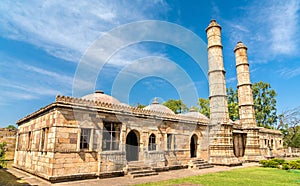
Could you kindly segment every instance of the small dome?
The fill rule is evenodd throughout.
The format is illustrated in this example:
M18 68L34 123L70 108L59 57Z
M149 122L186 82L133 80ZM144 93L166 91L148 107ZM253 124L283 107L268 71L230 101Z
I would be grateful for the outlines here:
M157 99L158 98L154 98L153 102L151 102L153 103L149 105L143 108L143 109L148 110L161 112L171 114L175 114L172 110L165 106L160 104L159 103Z
M207 117L194 109L195 108L191 108L189 111L189 112L182 114L180 114L180 115L193 118L202 119L208 119L208 117Z
M108 103L115 104L120 104L120 101L113 97L109 95L105 94L104 93L104 92L100 90L96 90L94 93L83 96L82 99L90 100L95 101Z

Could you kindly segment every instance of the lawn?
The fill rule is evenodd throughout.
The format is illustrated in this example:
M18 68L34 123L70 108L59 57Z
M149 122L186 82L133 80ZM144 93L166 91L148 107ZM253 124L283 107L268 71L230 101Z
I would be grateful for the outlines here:
M10 173L5 170L7 169L0 169L0 185L3 186L22 186L29 185L23 181L20 179L19 179Z
M248 167L250 168L245 168L228 171L202 175L185 178L171 180L153 183L141 184L138 186L161 186L166 185L170 186L173 185L177 185L185 183L185 184L189 183L190 184L210 186L218 186L222 185L227 186L247 186L245 185L254 186L296 186L300 186L300 171L293 171L295 170L288 171L272 168L252 167Z

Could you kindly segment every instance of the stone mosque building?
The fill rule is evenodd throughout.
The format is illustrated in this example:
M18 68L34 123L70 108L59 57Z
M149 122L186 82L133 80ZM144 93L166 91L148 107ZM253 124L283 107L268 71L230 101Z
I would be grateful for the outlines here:
M32 113L18 121L18 129L14 162L14 167L28 172L53 182L69 179L79 179L97 177L106 177L128 175L134 177L158 174L161 171L183 168L207 168L213 165L224 165L231 166L240 165L244 162L256 161L280 155L283 147L282 135L280 131L257 127L255 117L250 77L249 64L247 58L247 48L242 42L238 42L234 50L236 61L236 67L238 83L239 116L241 120L234 122L230 120L228 111L227 102L225 72L223 62L221 36L221 26L212 20L206 30L208 42L208 57L209 69L208 73L210 94L210 118L192 110L184 114L176 114L168 108L154 100L152 104L142 109L129 106L100 91L79 98L64 96L57 96L54 102Z

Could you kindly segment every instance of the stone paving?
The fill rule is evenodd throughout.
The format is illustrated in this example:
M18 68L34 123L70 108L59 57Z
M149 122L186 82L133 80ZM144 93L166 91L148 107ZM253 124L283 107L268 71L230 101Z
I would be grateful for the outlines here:
M43 179L40 178L19 170L14 168L9 168L8 171L17 177L22 179L31 185L35 185L48 186L48 185L59 186L69 185L76 186L91 186L95 185L108 186L124 186L144 183L161 181L166 180L178 178L182 178L190 176L197 175L212 173L231 170L235 169L248 167L255 166L259 166L259 163L246 163L242 166L229 167L221 166L216 166L212 168L206 169L183 169L164 172L159 173L159 175L147 177L137 178L133 179L127 176L103 179L93 179L76 181L72 181L52 184ZM187 183L188 184L181 184L181 186L186 185L192 185Z

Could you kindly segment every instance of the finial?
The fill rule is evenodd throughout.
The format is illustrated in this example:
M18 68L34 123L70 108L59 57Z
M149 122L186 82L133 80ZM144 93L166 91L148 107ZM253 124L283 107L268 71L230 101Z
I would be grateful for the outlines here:
M236 50L243 48L247 50L247 48L245 44L241 41L238 41L236 47L234 48L234 52L236 52Z
M215 19L212 19L210 22L210 23L206 29L206 33L207 32L209 28L214 27L219 27L221 30L221 26L217 23Z
M189 110L189 112L196 112L197 110L193 107L192 106Z
M153 100L152 104L159 104L158 99L156 96Z
M94 94L95 93L105 94L104 93L104 91L102 90L95 90Z

